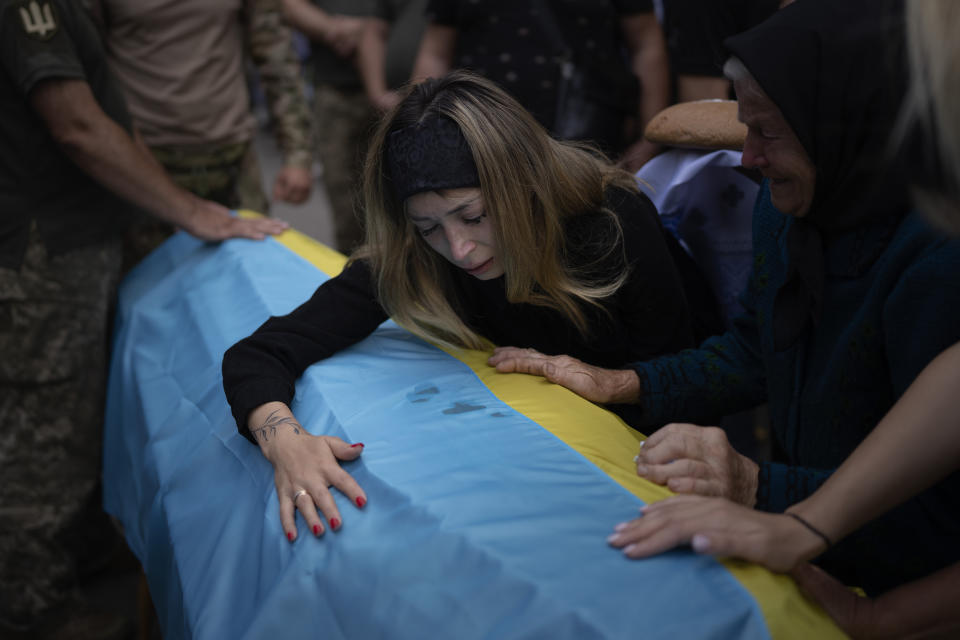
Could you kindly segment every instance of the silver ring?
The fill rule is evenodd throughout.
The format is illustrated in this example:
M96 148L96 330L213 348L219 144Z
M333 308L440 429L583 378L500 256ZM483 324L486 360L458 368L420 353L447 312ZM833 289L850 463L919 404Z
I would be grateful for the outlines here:
M292 498L293 502L295 503L299 497L308 493L306 489L301 489L294 493L294 494Z

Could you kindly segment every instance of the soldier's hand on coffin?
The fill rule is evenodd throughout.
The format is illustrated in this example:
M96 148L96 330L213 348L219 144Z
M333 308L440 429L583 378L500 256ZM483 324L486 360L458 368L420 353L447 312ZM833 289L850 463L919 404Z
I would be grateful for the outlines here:
M244 238L262 240L268 235L276 235L286 230L290 226L285 222L271 218L243 218L231 216L228 209L214 202L194 197L191 208L181 221L176 220L187 232L201 239L209 241L219 241L231 238Z

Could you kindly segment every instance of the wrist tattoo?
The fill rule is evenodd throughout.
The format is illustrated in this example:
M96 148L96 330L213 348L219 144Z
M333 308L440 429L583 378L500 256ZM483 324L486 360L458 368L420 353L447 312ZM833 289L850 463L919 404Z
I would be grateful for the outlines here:
M268 442L272 437L276 437L279 428L285 425L289 425L295 434L300 434L303 428L293 416L277 416L278 411L275 410L268 415L263 424L256 428L251 430L251 433L258 442Z

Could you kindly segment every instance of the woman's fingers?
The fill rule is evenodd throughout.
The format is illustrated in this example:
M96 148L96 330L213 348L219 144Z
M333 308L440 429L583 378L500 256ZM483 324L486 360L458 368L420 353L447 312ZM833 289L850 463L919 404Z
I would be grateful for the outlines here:
M295 520L296 508L291 495L286 495L285 491L278 486L278 499L281 525L288 541L294 541L297 536L297 530Z
M327 436L325 438L333 454L338 460L347 461L351 461L357 459L362 454L364 447L363 442L353 443L348 443L337 437Z
M359 485L351 475L342 469L339 469L328 477L328 481L342 493L347 496L354 505L358 508L362 508L366 505L367 499L366 495Z
M311 502L299 510L304 517L314 534L317 535L324 529L317 512L318 507L323 514L329 524L331 530L338 530L343 522L332 495L326 486L317 486L311 493ZM319 532L317 528L319 524Z
M340 467L340 461L354 460L362 454L363 443L350 444L337 437L307 435L308 439L301 446L284 450L275 461L275 483L277 487L281 521L286 537L291 541L297 538L296 511L300 512L310 531L318 537L328 529L337 530L342 526L343 520L329 487L334 486L348 497L353 504L361 508L367 503L366 495L354 479Z
M630 542L622 547L624 555L631 558L643 558L665 552L689 541L677 528L669 528L658 529L638 540Z
M623 549L625 554L633 559L657 554L683 544L690 544L695 552L722 557L734 557L760 563L775 571L788 571L797 561L796 554L781 552L780 546L790 546L784 525L789 525L788 518L773 514L762 513L724 499L688 495L674 497L642 507L642 517L616 526L614 532L608 539L611 545Z
M317 512L317 508L318 502L315 489L314 491L306 491L298 496L294 504L307 524L311 532L316 536L322 535L325 530L323 523Z
M329 484L334 486L350 499L357 508L363 508L367 502L367 497L365 493L351 475L338 466L332 473L329 479ZM363 443L357 443L349 444L338 438L329 437L328 442L335 457L340 460L346 461L355 460L362 454L364 447Z
M665 483L668 489L678 494L689 494L701 496L721 497L725 497L723 490L719 483L712 479L706 479L691 477L677 477L670 479Z
M526 353L522 351L533 351L514 349L513 351L496 354L489 359L488 363L501 373L520 373L543 376L545 367L550 361L550 357L546 356L537 352Z
M501 363L541 359L545 359L549 357L533 349L513 347L496 347L488 360L488 365L496 367Z

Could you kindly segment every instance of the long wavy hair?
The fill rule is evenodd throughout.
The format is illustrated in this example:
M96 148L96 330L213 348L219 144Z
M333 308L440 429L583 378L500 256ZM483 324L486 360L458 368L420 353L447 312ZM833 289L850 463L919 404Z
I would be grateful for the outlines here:
M556 309L585 335L590 333L584 304L602 308L600 302L615 292L627 278L626 268L600 276L596 267L623 250L622 231L614 213L603 208L604 190L613 185L636 191L636 183L630 174L617 168L585 145L557 141L516 101L490 81L468 72L459 71L407 87L402 101L384 117L373 134L364 169L363 192L366 240L352 258L365 258L371 266L379 301L396 322L423 338L443 345L481 349L484 341L457 315L449 265L418 233L395 194L386 172L386 141L390 133L430 117L443 116L457 123L469 145L479 175L479 187L502 259L507 299L512 303L527 303ZM571 216L602 211L611 222L610 232L587 251L577 246L576 253L597 256L592 264L571 264L564 223Z

